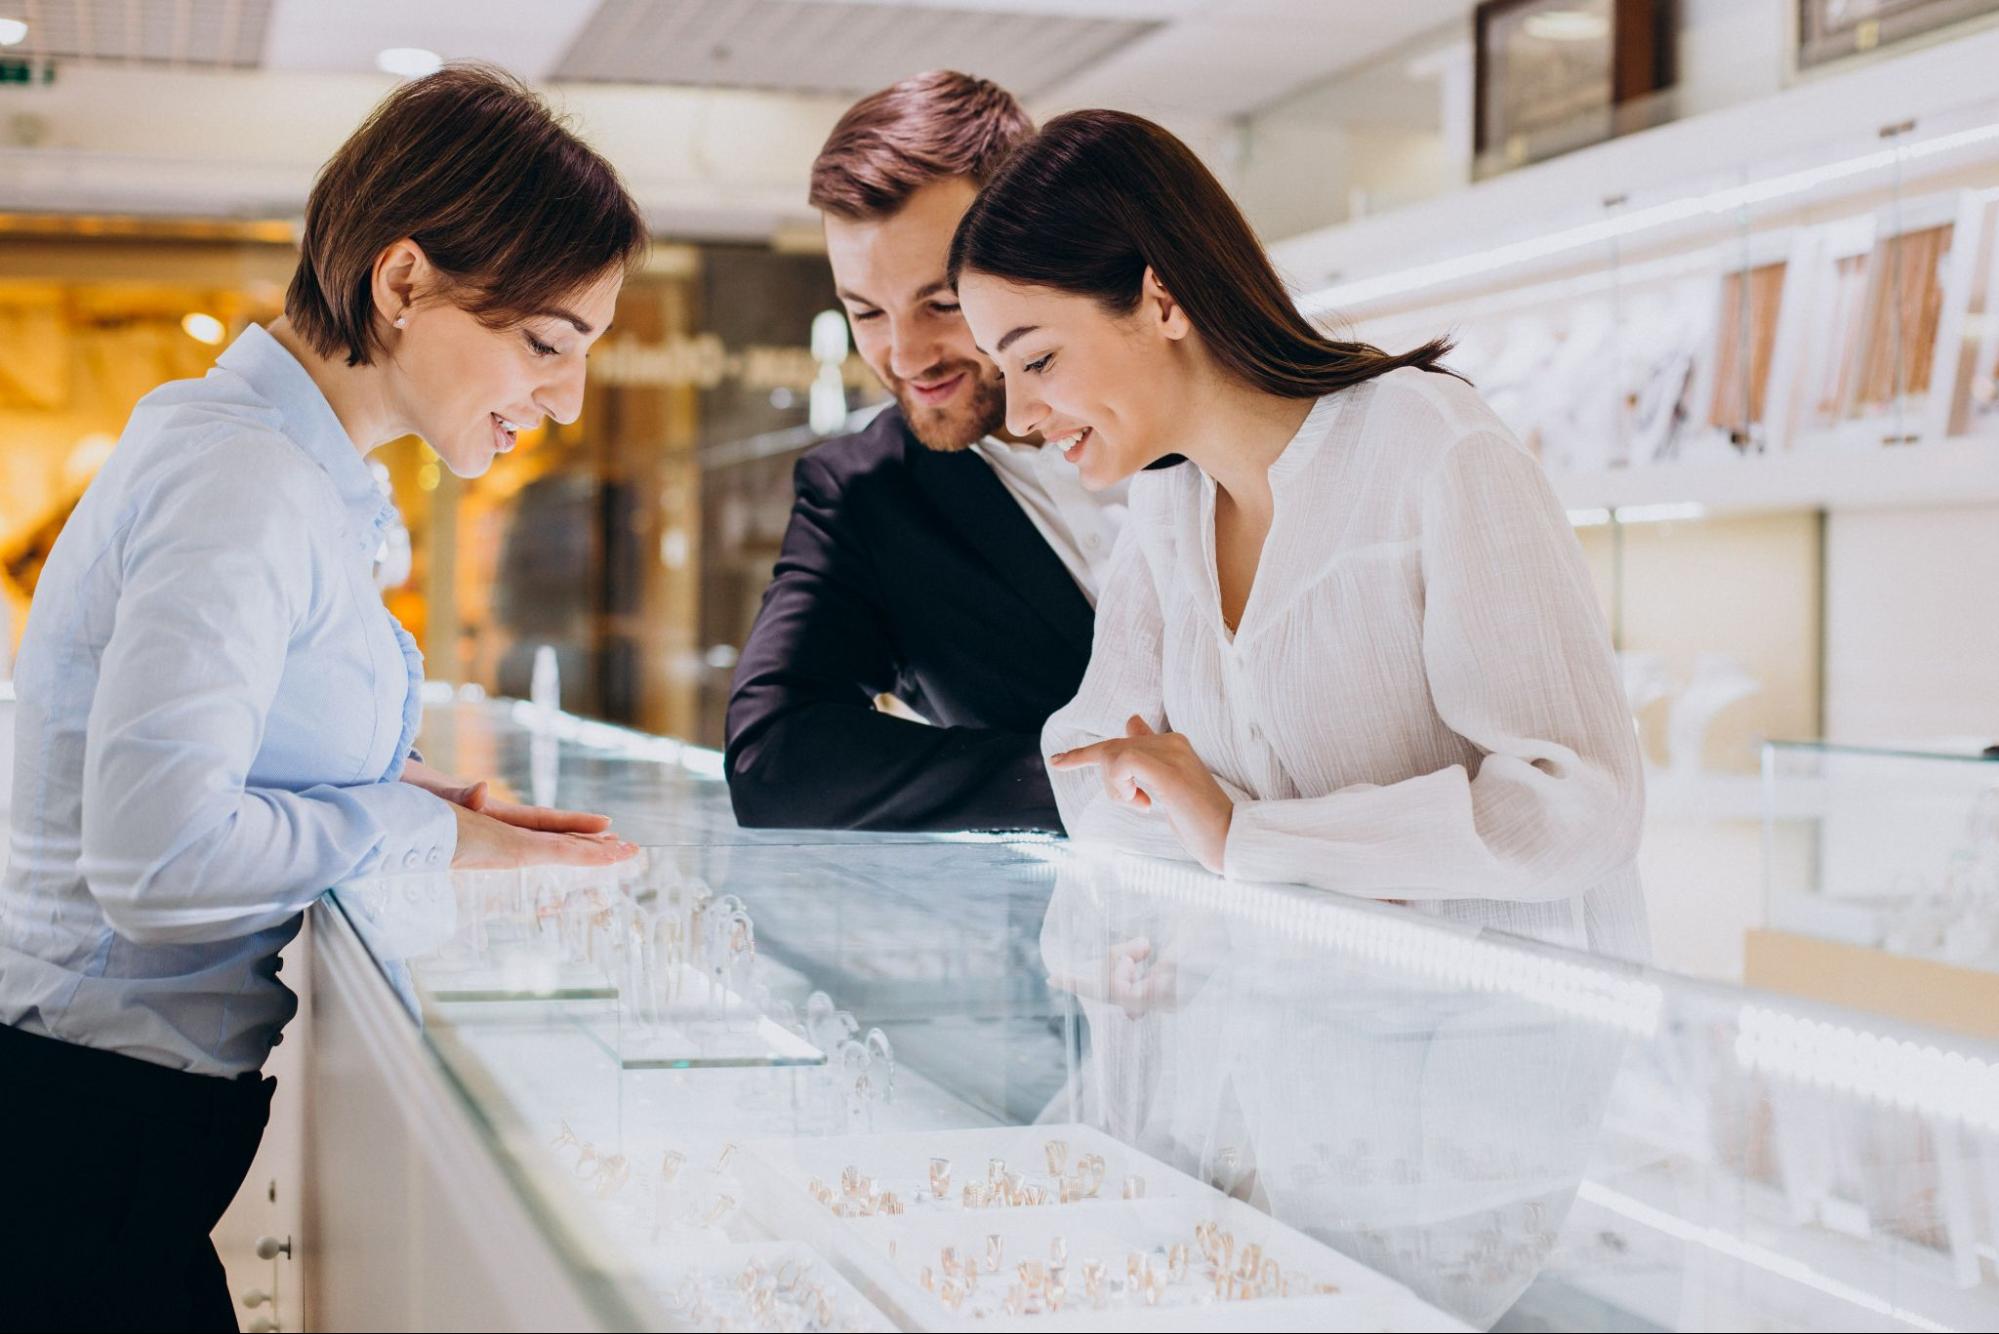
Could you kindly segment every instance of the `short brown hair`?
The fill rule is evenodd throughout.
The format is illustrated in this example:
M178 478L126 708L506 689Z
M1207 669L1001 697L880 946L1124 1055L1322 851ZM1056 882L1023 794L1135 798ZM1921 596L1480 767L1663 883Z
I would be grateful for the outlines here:
M414 240L445 280L452 301L495 328L510 327L620 266L630 270L648 243L642 214L609 163L587 146L522 82L494 67L465 62L406 83L384 100L320 171L307 203L300 262L286 295L285 314L307 343L325 357L344 351L349 365L369 364L382 346L371 293L374 262L384 249L405 238Z
M1033 133L1033 123L1010 92L989 81L954 71L939 70L913 76L860 100L839 119L813 165L808 199L815 208L854 220L875 220L895 214L918 188L937 180L964 176L983 186L1010 150Z

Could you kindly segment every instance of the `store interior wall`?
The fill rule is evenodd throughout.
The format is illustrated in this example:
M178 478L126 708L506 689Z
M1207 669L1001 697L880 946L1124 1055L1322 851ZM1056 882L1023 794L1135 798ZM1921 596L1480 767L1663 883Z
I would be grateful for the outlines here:
M1827 610L1826 736L1857 741L1913 741L1929 738L1956 738L1982 745L1999 742L1999 617L1994 614L1992 590L1999 587L1999 506L1973 506L1836 513L1828 518L1826 557Z

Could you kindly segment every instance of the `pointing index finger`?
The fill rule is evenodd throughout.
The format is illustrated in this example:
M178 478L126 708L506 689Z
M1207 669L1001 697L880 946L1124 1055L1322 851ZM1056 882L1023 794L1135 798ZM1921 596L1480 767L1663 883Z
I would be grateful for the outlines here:
M1090 767L1107 762L1112 756L1114 749L1119 743L1113 739L1090 744L1050 756L1048 762L1050 768L1061 770Z

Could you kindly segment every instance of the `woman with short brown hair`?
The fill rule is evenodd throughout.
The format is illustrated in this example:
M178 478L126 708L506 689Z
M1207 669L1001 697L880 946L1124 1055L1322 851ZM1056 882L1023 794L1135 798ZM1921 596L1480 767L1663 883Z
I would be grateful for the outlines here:
M599 816L508 805L424 767L410 753L420 714L421 656L377 596L370 570L391 513L364 460L381 443L417 433L458 476L476 476L540 419L573 420L581 409L585 352L610 322L621 283L646 242L642 218L613 171L514 79L487 68L457 66L401 87L322 170L307 207L301 259L282 320L245 330L204 379L167 384L146 397L55 545L40 582L19 659L13 855L0 892L0 1138L7 1158L9 1275L0 1302L8 1327L235 1329L233 1310L208 1233L240 1183L260 1140L273 1085L258 1072L297 1003L277 978L279 949L297 932L303 910L331 885L363 875L542 862L606 864L632 855Z

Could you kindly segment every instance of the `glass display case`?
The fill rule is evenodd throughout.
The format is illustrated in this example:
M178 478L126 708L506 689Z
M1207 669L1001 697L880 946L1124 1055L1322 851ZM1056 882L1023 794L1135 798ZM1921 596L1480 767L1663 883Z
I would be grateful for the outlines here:
M353 883L335 895L337 929L356 933L421 1027L423 1045L573 1282L611 1294L595 1306L605 1324L704 1329L1277 1329L1990 1328L1999 1318L1999 1047L1895 1021L1616 964L1312 890L1224 881L1183 865L1117 857L1042 838L825 836L741 831L731 823L711 755L486 702L434 707L424 740L430 762L613 815L645 853L616 872L486 872Z
M1999 972L1999 758L1976 747L1902 749L1776 740L1763 748L1766 927L1886 951L1894 955Z

